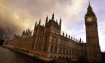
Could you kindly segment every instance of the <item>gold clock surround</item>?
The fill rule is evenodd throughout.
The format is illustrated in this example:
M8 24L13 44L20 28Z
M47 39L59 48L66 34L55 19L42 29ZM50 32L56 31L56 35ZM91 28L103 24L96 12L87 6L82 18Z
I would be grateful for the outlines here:
M89 17L88 16L87 21L91 22L93 20L91 19L93 18Z

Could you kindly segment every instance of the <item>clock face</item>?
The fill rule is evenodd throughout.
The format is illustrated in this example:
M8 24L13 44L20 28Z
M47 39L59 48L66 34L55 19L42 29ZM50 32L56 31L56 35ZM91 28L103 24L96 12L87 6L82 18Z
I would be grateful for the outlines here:
M93 18L89 17L88 16L87 21L91 22L89 21L92 21L92 19Z

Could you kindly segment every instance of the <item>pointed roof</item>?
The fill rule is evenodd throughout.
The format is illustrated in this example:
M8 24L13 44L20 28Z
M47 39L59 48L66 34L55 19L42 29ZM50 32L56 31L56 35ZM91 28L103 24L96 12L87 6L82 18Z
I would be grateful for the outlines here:
M91 14L95 15L95 14L90 4L90 1L89 4L87 8L87 12L85 16L86 18L86 16Z
M90 1L89 4L88 8L91 8Z
M92 10L92 8L90 4L90 3L89 1L88 11Z

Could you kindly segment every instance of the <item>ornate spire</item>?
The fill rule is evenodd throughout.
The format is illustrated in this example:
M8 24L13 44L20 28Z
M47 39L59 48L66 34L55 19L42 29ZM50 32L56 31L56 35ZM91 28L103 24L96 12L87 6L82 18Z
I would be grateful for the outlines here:
M60 17L60 23L62 21Z
M41 23L41 18L39 21L39 26Z
M62 21L60 17L60 21L59 23L61 26Z
M89 0L89 4L90 6L90 2Z
M52 20L54 20L54 11L52 15Z
M64 33L63 31L63 35L64 37Z
M36 20L35 27L37 26L37 22ZM35 28L34 27L34 29L35 29Z
M23 31L23 35L25 32L26 31Z
M48 21L48 14L46 18L46 24Z
M70 34L69 37L70 39Z
M67 33L66 36L67 38Z
M80 44L81 42L81 37L79 42Z
M62 22L61 17L59 23L60 28L61 28L61 24Z

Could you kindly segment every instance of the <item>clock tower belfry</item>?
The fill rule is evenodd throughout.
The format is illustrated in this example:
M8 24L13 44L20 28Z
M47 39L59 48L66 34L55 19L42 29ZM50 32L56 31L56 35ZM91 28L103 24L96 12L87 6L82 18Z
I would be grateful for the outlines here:
M93 11L92 7L91 6L89 2L89 5L87 9L87 12L85 16L85 23L86 31L86 35L87 49L87 58L92 62L96 62L101 61L101 53L99 43L98 31L97 18L94 12Z

